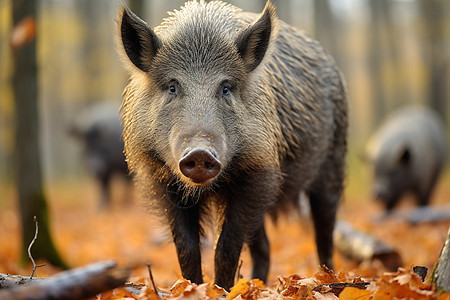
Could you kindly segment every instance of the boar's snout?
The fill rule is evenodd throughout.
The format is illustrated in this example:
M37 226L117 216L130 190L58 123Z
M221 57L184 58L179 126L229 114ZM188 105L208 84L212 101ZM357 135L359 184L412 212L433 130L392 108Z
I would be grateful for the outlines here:
M379 190L381 191L375 191L374 194L375 199L379 201L383 201L386 202L388 197L387 198L387 194L386 191L383 191Z
M388 197L388 193L386 188L385 187L380 185L381 184L376 184L374 188L373 189L373 194L375 198L375 199L380 200L384 200Z
M194 182L199 184L204 182L217 176L221 168L221 164L216 158L209 150L202 148L197 148L192 150L185 154L179 162L179 167L181 171L186 177L190 178Z

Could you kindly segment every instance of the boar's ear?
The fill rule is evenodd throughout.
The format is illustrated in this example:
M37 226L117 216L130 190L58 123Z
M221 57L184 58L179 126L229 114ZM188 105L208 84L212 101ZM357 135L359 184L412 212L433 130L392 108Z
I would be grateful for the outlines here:
M248 72L252 71L261 63L268 48L272 37L276 35L277 19L274 6L268 1L262 13L259 18L240 33L236 40L236 44L239 54L243 60Z
M160 41L152 29L148 27L144 21L142 20L126 7L122 6L119 11L118 16L118 32L119 42L123 47L127 56L134 66L145 72L149 71L152 60L156 54L160 46Z

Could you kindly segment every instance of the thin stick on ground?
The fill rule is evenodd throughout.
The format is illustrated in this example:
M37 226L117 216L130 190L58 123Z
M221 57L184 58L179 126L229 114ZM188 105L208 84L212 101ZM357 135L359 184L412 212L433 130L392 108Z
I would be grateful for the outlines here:
M33 278L35 271L38 267L42 267L46 265L44 264L40 265L36 265L34 260L31 254L31 248L37 238L38 234L38 222L36 216L34 216L33 221L34 219L36 229L35 232L35 234L29 246L28 247L28 255L31 261L32 261L33 267L32 274L31 272L30 279L32 279Z
M241 260L238 266L237 272L236 273L236 277L235 281L237 282L238 281L242 278L243 278L240 272L241 271L242 263L243 265L243 260Z
M147 267L148 267L149 274L153 288L155 292L158 296L159 298L159 295L154 279L151 268L151 264L149 263L147 263Z

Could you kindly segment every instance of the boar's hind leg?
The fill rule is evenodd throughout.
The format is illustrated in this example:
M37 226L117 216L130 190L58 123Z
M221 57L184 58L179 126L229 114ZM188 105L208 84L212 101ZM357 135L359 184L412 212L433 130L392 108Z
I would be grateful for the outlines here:
M168 210L172 234L176 249L179 262L183 277L197 284L203 283L201 267L200 237L199 210L197 205L190 208L180 208L173 206Z
M252 260L253 268L252 277L257 278L265 282L266 282L270 263L270 251L269 242L265 230L263 223L260 228L256 232L254 237L249 244Z
M110 185L110 181L111 177L109 172L106 173L108 174L103 174L99 176L102 191L101 199L99 205L100 209L104 209L108 207L111 203L110 188L109 190Z
M331 147L329 148L327 157L321 167L319 175L313 183L309 190L310 206L315 229L315 235L320 264L325 264L328 268L333 269L332 254L333 256L333 234L336 218L337 209L343 188L345 161L345 154L347 146L346 138L347 122L345 99L337 97L334 101L339 104L338 111L334 114L341 117L336 120L336 126Z
M310 201L311 211L315 229L315 236L320 265L325 264L328 268L333 269L332 255L333 253L333 231L335 223L336 214L339 197L339 194L326 194L327 189L323 187L317 188L310 192Z

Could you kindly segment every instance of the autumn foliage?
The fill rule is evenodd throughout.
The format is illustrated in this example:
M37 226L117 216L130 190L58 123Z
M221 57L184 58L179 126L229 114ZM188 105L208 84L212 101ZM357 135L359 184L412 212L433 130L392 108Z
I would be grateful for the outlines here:
M397 298L420 299L449 299L450 293L439 293L432 284L422 282L419 276L410 270L401 268L396 273L385 273L378 281L366 282L359 277L351 278L345 273L334 274L331 270L320 271L310 278L293 275L285 277L280 275L277 285L268 288L258 279L249 280L244 278L239 280L229 293L222 289L209 283L197 285L183 279L178 280L172 287L157 294L149 287L142 288L139 294L134 294L124 288L118 288L113 291L101 294L97 299L104 300L127 299L152 300L161 298L166 299L224 299L228 300L237 299L249 299L253 300L262 299L318 299L339 299L348 300L352 299L367 300L380 300ZM359 283L360 287L351 286ZM333 288L338 286L342 288Z
M367 200L347 198L340 209L339 218L350 223L356 228L372 234L397 249L403 260L403 268L389 272L379 261L357 262L350 260L336 250L334 255L336 273L319 269L314 242L314 233L309 220L296 217L280 219L276 225L267 221L267 228L271 243L272 260L268 282L263 285L259 280L250 280L251 267L248 249L244 249L242 256L243 263L240 272L240 278L229 293L213 285L213 238L209 237L203 241L202 255L205 284L195 285L181 278L175 250L167 232L161 230L158 222L146 210L145 205L135 200L129 200L121 182L117 182L113 191L113 205L109 211L99 212L97 205L97 190L95 185L83 185L76 189L63 186L49 188L49 195L55 242L62 255L72 267L82 266L100 261L114 259L122 266L135 265L128 281L139 287L132 290L123 287L100 294L97 299L189 299L388 299L408 297L415 299L449 299L449 294L442 295L428 282L432 268L438 257L450 225L450 220L412 225L402 219L388 218L381 222L374 221L380 210L375 204ZM19 216L16 211L13 191L3 190L3 195L12 201L3 203L0 212L0 273L18 274L27 276L31 274L32 265L21 266L17 263L20 244ZM434 204L436 208L447 203L450 185L443 184L437 192ZM61 271L47 264L35 272L37 277L49 277ZM428 274L424 282L410 270L417 265L428 267ZM146 262L151 262L153 274L159 295L153 291ZM37 264L45 263L39 260Z

